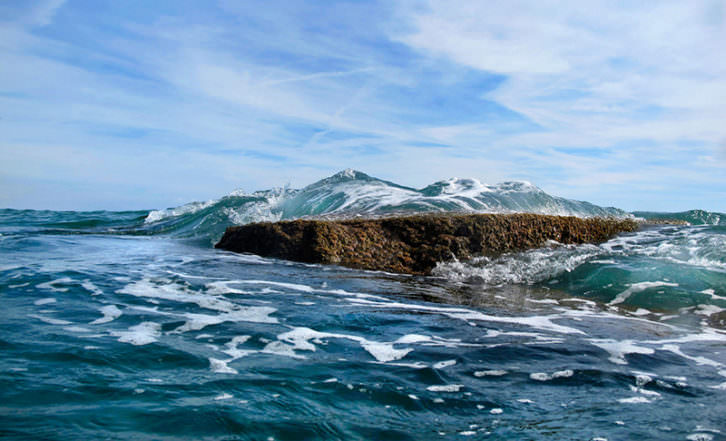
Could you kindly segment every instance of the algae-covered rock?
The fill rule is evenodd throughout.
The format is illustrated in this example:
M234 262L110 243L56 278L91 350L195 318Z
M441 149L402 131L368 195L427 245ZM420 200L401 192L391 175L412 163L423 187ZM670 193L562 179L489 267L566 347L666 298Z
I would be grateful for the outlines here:
M246 252L264 256L311 263L337 264L347 267L412 274L429 274L438 262L456 259L465 260L478 255L493 255L539 247L549 240L565 243L596 243L605 241L619 233L636 230L639 224L629 219L564 217L534 214L430 214L424 215L375 219L321 220L300 220L271 223L258 223L229 227L215 247L236 252Z

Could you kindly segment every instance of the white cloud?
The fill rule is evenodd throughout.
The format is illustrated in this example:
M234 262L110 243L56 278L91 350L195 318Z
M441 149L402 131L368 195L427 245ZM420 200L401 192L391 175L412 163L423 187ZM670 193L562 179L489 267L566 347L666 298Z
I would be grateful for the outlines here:
M636 137L651 138L696 138L713 142L726 134L723 103L726 98L726 58L718 56L726 39L726 25L723 20L724 2L640 2L636 3L515 1L502 3L472 2L462 7L452 7L449 2L431 1L428 9L412 13L413 32L396 37L401 41L427 54L448 58L468 67L508 75L504 84L485 96L541 124L547 134L512 138L517 142L546 145L569 144L573 136L581 145L611 143ZM713 17L715 10L721 10L722 16L717 22Z
M348 166L406 185L421 186L450 176L475 177L490 183L510 179L526 179L555 194L633 209L649 195L670 193L688 184L724 193L718 171L726 159L723 104L726 100L726 60L719 56L725 39L723 2L612 3L608 2L433 2L425 9L402 7L391 17L385 3L371 16L368 5L330 4L251 7L243 2L225 2L221 12L210 5L199 17L180 3L174 14L154 3L139 11L145 19L135 21L124 15L111 30L99 24L96 17L70 3L51 1L29 6L15 24L0 23L0 83L6 93L0 96L0 148L7 159L0 166L5 204L26 204L19 182L34 179L41 193L54 190L42 181L88 183L108 188L129 187L128 206L157 206L216 197L240 185L251 191L289 182L298 187ZM77 19L72 28L54 15L62 5ZM695 200L681 208L704 205ZM71 205L83 196L65 198ZM74 30L83 28L83 43ZM149 201L133 204L133 196Z
M511 168L538 175L532 180L555 192L573 197L600 192L598 186L612 189L636 188L641 192L678 193L678 187L695 184L706 188L723 187L723 180L715 174L699 172L699 156L718 156L722 140L726 138L726 58L720 56L726 37L726 4L720 1L603 2L516 1L502 2L461 2L429 1L426 8L411 8L400 14L410 17L410 28L394 37L427 57L453 61L463 68L506 75L503 84L482 96L525 116L539 128L498 135L484 123L434 127L421 132L436 139L512 159ZM598 157L554 151L553 147L580 149L599 147L604 154ZM699 147L682 148L680 141L694 140ZM529 167L517 167L515 158L531 163Z

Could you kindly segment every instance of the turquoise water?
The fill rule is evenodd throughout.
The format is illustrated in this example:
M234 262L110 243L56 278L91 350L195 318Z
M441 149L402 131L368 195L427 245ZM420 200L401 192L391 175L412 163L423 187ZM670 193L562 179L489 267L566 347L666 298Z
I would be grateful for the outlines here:
M628 215L623 211L552 197L524 182L484 186L472 180L448 180L417 191L351 172L345 172L301 190L280 189L250 194L238 192L217 200L160 211L106 212L0 211L0 436L9 439L558 439L726 439L726 230L721 213L666 213L664 217L690 216L688 220L701 225L648 227L599 245L565 246L553 243L534 251L439 265L431 277L412 277L289 262L214 250L211 245L228 224L314 215L344 215L441 210L482 211L528 211L582 215Z

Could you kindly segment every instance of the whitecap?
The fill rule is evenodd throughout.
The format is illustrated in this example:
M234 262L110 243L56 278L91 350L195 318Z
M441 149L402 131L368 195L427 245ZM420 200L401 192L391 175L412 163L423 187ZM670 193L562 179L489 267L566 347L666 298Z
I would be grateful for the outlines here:
M118 341L132 344L133 345L146 345L157 341L157 339L160 335L161 325L154 322L144 322L131 327L126 331L112 331L111 334L118 337Z
M448 360L444 361L438 362L433 365L433 368L438 369L443 369L454 365L457 363L456 360Z
M538 373L534 373L530 374L530 378L534 380L541 381L548 381L559 378L565 378L572 377L575 371L567 369L568 370L556 371L551 374L543 373L542 372Z
M108 305L99 309L103 315L102 317L92 321L90 324L100 324L107 323L116 319L122 315L122 312L114 305Z
M237 374L238 371L228 366L229 359L228 361L213 358L209 358L210 366L211 371L216 373Z
M478 377L491 376L501 376L505 375L509 372L505 370L487 370L483 371L476 371L474 372L474 376Z
M427 387L426 389L433 392L459 392L464 386L460 384L450 384L446 385L432 385Z

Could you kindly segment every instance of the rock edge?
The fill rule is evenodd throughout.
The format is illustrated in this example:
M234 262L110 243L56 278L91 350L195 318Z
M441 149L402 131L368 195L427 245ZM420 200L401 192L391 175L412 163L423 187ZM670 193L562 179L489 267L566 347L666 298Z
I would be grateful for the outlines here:
M310 263L335 264L353 268L422 275L430 274L436 263L454 259L464 260L481 255L494 255L540 247L550 240L566 244L595 243L603 242L622 232L630 232L638 229L639 224L631 219L566 217L534 214L426 214L422 215L369 219L327 220L302 220L256 223L229 227L214 248Z

